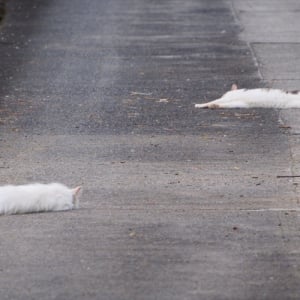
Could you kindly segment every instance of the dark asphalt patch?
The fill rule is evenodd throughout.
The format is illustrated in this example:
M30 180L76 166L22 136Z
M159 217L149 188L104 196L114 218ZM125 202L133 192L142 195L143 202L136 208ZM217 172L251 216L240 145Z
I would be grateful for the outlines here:
M140 9L141 3L136 6L134 11L129 11L130 1L126 1L103 4L90 0L88 4L77 1L72 10L67 12L69 19L61 19L61 14L55 14L57 9L66 10L65 4L51 7L34 1L20 2L9 3L10 13L6 26L1 33L2 46L0 47L1 69L6 71L0 74L3 112L0 116L6 127L34 133L106 134L148 133L165 134L197 134L202 131L218 130L222 132L237 130L244 130L248 133L259 130L273 131L277 116L273 111L255 111L256 118L246 120L238 120L232 115L225 118L215 112L195 110L192 104L213 99L223 94L234 83L249 88L261 85L256 68L253 62L251 52L246 44L238 39L239 27L226 3L205 1L197 2L192 1L177 7L169 1L163 3L153 2L145 4L147 11ZM31 109L19 105L20 101L27 101ZM97 17L90 21L93 11L98 11ZM37 28L44 28L43 35L38 34ZM257 123L257 119L262 120L263 127ZM243 127L238 125L242 121Z

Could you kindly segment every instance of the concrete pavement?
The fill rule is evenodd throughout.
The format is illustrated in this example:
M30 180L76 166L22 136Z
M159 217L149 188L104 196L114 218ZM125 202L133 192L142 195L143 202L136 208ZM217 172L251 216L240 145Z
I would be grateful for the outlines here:
M280 13L295 14L296 1L278 2L259 1L254 6L252 1L134 1L130 0L102 1L17 1L8 2L8 12L1 31L0 116L1 123L0 180L1 184L40 181L58 181L71 185L83 184L82 209L70 212L1 217L0 290L2 299L259 299L297 299L299 292L299 246L298 179L281 178L277 175L297 175L297 157L296 112L258 109L249 110L211 111L194 109L193 103L218 97L235 82L244 87L268 86L276 80L276 86L291 87L298 75L297 66L289 79L284 76L291 67L278 60L288 49L298 58L291 31L289 41L281 40L277 49L273 44L281 35L272 30L272 15L281 20Z

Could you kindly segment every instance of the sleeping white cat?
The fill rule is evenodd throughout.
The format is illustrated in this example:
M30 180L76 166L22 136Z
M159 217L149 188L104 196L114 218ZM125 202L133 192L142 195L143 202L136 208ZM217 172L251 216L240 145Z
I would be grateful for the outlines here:
M210 102L195 105L196 108L209 108L213 109L218 108L252 108L256 107L265 108L300 108L300 91L293 91L289 92L278 89L267 89L263 88L251 89L238 89L234 83L231 90L226 93L220 98Z
M79 207L79 195L81 190L81 186L71 189L59 183L42 184L38 183L22 185L17 186L13 185L0 186L0 214L17 214L48 211L60 211L74 209Z

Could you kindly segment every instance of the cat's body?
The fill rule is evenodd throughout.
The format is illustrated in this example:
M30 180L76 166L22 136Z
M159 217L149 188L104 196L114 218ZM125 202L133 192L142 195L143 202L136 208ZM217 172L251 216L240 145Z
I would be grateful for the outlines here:
M267 108L300 108L300 92L298 91L287 92L282 90L276 89L266 89L262 88L254 89L237 89L237 85L233 85L231 90L226 93L220 98L213 101L201 104L196 104L195 107L198 108L252 108L256 107Z
M81 187L71 189L59 183L42 184L38 183L23 185L16 186L12 185L0 186L0 214L18 214L36 212L69 210L71 209L78 208L79 204L79 199L78 199Z

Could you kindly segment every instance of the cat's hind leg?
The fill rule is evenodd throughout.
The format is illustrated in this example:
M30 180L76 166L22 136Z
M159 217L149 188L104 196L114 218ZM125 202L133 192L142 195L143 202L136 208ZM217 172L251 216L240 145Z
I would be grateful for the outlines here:
M249 106L249 105L242 101L228 101L216 100L211 102L200 104L195 104L195 107L198 108L219 109L220 108L248 108Z
M214 104L206 103L204 104L197 104L196 103L195 108L210 109L216 109L221 107L217 104Z
M216 109L222 107L219 105L223 102L219 100L221 99L218 99L210 102L199 104L195 104L195 108L203 108Z

